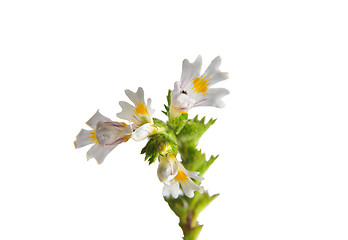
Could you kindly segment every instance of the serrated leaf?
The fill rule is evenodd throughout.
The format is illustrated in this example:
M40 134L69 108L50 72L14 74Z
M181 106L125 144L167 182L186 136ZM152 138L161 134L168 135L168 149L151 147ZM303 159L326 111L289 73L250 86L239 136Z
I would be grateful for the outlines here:
M202 175L207 171L210 166L219 156L220 155L215 155L217 156L211 156L209 160L204 162L199 168L199 171L201 174Z
M175 199L172 197L168 198L165 198L165 202L166 200L169 206L172 210L179 218L182 221L186 218L187 214L187 210L184 203L183 202L180 198L176 199Z
M175 118L169 120L168 124L174 131L177 136L183 128L184 128L186 123L188 120L188 114L186 113L182 114L179 117Z
M209 205L215 198L219 196L219 194L215 194L211 196L207 193L209 192L204 192L201 196L199 200L195 205L194 211L197 216L199 215L201 211Z
M167 100L167 105L164 105L165 109L165 111L162 111L165 115L169 117L169 111L171 103L171 90L168 90L168 94L166 98Z
M196 147L198 143L200 138L204 133L206 131L207 131L210 126L215 123L216 119L210 119L206 124L205 121L205 117L204 117L200 120L199 121L198 116L197 116L193 119L191 119L187 121L181 130L177 137L180 145L180 143L187 145L191 145L192 147Z

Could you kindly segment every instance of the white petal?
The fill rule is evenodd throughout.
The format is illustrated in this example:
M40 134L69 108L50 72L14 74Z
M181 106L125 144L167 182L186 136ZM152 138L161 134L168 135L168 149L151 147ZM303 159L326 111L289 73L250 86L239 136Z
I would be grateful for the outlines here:
M206 70L202 75L203 76L206 78L209 78L209 82L211 82L212 83L208 86L211 86L216 83L221 81L224 80L228 79L228 73L224 72L221 72L219 69L221 62L221 58L218 56L213 60Z
M186 171L185 173L191 178L192 178L199 181L203 181L204 179L204 177L198 176L199 174L199 172L189 171L185 169Z
M181 185L184 193L187 197L192 198L194 195L194 191L202 191L203 188L200 186L196 184L190 179L187 180L189 181L184 182L180 182Z
M155 111L155 110L151 108L151 102L152 102L150 98L148 98L147 101L146 107L149 115L151 119L153 115Z
M207 95L203 96L202 97L200 100L195 103L195 107L198 106L210 106L219 108L223 108L225 105L221 100L222 97L229 94L229 92L227 89L223 88L209 88L207 91Z
M107 155L113 150L115 146L107 147L103 147L97 144L96 144L91 147L91 148L87 153L87 160L92 159L90 158L95 158L99 165L100 164L104 161L104 160Z
M85 123L89 126L94 129L96 129L98 121L99 122L106 122L111 121L110 119L99 113L99 110Z
M164 184L163 190L162 192L163 196L168 197L171 195L172 196L176 199L178 197L180 189L179 184L178 182L172 180L169 185Z
M120 118L128 121L131 122L133 121L133 119L135 108L130 104L126 102L122 101L120 101L119 104L121 106L122 110L121 112L116 114L116 116Z
M93 130L89 130L81 129L81 130L77 136L76 137L76 141L74 142L75 148L80 148L90 144L94 143L94 142L90 137Z
M128 97L134 104L138 104L140 102L144 102L144 92L142 88L140 86L135 94L134 92L133 92L127 89L126 91L125 89L125 92Z
M202 64L202 59L200 55L199 55L193 63L190 63L187 59L183 60L182 67L182 72L181 79L180 84L181 82L181 88L184 88L188 82L192 80L195 77L199 77Z

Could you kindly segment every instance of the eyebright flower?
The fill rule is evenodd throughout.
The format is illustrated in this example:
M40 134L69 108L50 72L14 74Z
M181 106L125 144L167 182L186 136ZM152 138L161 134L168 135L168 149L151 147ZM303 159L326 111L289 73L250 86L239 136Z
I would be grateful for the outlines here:
M122 122L115 122L104 116L98 111L85 123L94 130L88 130L82 129L76 137L76 141L74 142L75 148L80 148L90 144L94 144L87 153L87 160L95 158L99 165L102 163L107 155L118 145L123 142L127 142L129 139L132 131L130 126Z
M199 55L196 60L192 63L185 59L182 65L182 73L180 83L179 81L175 82L173 90L171 94L171 107L170 111L171 115L175 117L182 113L185 113L193 107L202 106L209 106L221 108L224 107L224 103L220 99L230 92L224 88L210 88L215 84L223 80L228 79L228 73L219 71L219 69L221 62L221 58L217 57L213 60L204 73L200 76L200 72L202 64L202 59Z
M144 97L144 93L143 88L139 87L136 93L129 90L124 90L129 99L133 102L134 106L126 102L121 101L119 103L122 109L122 111L116 115L122 119L126 120L130 122L133 130L132 138L137 141L142 140L156 132L156 128L153 124L152 114L153 116L154 111L151 107L151 101L150 97L145 105Z
M201 181L205 178L198 176L199 172L188 171L176 158L172 153L166 157L160 157L160 162L158 168L157 174L160 181L164 183L163 196L168 196L172 195L175 199L178 197L180 190L180 184L182 189L182 190L187 197L192 198L194 195L194 191L202 192L203 188L192 181L193 179Z

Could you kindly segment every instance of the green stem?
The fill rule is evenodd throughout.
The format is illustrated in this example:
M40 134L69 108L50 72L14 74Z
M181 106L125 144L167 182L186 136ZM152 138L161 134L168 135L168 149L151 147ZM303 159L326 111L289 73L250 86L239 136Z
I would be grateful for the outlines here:
M182 229L184 235L183 239L186 240L197 240L200 232L203 226L204 225L199 225L197 221L195 220L198 218L194 217L194 212L188 210L187 216L186 219L185 218L183 222L181 219L179 224Z

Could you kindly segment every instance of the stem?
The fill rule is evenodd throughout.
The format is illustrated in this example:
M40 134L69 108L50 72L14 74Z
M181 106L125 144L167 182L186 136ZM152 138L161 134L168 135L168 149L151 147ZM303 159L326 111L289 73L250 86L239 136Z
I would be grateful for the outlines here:
M200 232L203 226L204 225L199 225L197 221L195 220L196 218L192 216L194 215L192 211L188 211L186 219L185 218L183 222L182 219L179 224L182 229L184 235L183 240L197 240Z

